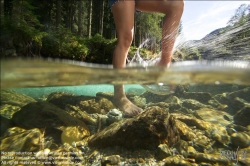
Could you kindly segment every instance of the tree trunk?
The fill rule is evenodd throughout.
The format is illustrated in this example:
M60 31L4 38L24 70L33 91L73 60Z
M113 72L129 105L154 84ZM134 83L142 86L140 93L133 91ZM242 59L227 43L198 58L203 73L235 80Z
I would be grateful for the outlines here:
M13 0L4 0L4 16L10 19L12 15L13 4Z
M56 28L58 28L58 27L61 23L61 12L62 0L57 0L56 9Z
M78 3L78 35L81 36L82 36L83 26L82 22L82 18L83 8L82 10L83 5L81 4L83 4L83 0L79 0Z
M92 26L91 28L92 22L92 6L93 2L94 1L90 0L89 9L89 16L88 29L88 37L91 37L91 30Z
M103 35L103 27L104 13L104 5L105 1L103 0L102 1L101 5L100 9L101 7L100 14L100 22L99 31L100 35Z

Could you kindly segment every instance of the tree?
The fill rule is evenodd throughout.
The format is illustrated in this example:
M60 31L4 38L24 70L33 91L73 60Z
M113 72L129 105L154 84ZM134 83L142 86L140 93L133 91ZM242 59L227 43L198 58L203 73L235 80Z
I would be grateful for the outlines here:
M57 0L56 3L57 1L56 8L56 28L58 28L58 27L61 23L61 12L62 0Z
M232 26L237 25L235 24L241 25L245 24L249 19L250 7L250 5L245 4L241 4L243 5L240 5L240 7L238 7L235 13L230 19L228 22L228 25Z
M100 35L103 35L103 27L104 13L104 8L105 2L106 1L102 0L100 8L100 19L99 32Z
M92 21L92 9L93 5L92 7L93 3L93 0L90 0L89 5L89 16L88 21L89 19L88 24L88 37L91 37Z
M82 36L83 26L82 18L83 14L83 0L79 0L78 3L78 35L81 36Z

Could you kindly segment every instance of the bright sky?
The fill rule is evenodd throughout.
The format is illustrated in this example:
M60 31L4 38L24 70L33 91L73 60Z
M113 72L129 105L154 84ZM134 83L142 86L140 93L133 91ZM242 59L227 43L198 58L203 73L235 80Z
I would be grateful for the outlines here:
M216 29L221 28L226 26L229 20L234 14L237 8L242 4L250 4L250 1L236 1L238 0L232 1L204 1L200 0L200 1L196 0L196 1L185 0L185 7L183 15L182 14L183 33L186 40L198 40L202 38L209 33Z

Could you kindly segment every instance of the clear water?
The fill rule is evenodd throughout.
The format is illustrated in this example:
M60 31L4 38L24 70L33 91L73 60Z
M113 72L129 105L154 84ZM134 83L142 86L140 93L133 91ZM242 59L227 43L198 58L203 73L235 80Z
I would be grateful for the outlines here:
M152 101L147 101L144 109L154 103L157 98L173 96L177 96L182 103L186 102L185 97L177 94L176 89L170 89L179 85L189 85L188 93L208 93L212 96L221 95L227 95L241 90L250 87L250 63L247 61L189 61L173 63L170 68L166 68L155 66L137 64L131 65L126 68L121 70L113 69L112 66L106 66L65 60L37 59L14 59L10 60L1 60L1 86L2 90L10 89L33 98L38 101L45 101L51 92L65 92L79 96L87 96L95 98L96 94L102 92L114 93L113 85L120 84L124 84L126 93L139 96L150 91ZM136 159L133 161L139 165L141 159L146 165L163 163L164 161L158 158L154 151L146 151L140 148L132 150L121 147L109 148L95 148L82 145L73 149L74 153L79 150L82 158L79 162L83 165L100 165L102 159L106 156L118 155L122 157L119 161L118 165L131 164L131 157ZM31 157L25 161L29 161L31 165L38 164L38 161L43 162L49 162L45 159L42 160L38 158L36 152L41 153L46 156L48 150L53 157L58 147L73 146L79 144L79 140L70 144L66 144L59 143L55 148L54 144L49 144L50 133L48 129L44 129L48 131L43 138L46 143L42 143L38 149L33 150L34 154L19 154L20 149L18 144L23 144L18 141L25 139L20 136L18 140L10 134L7 136L2 133L2 140L1 149L2 155L6 157L1 159L2 162L19 162L23 161L25 156ZM222 162L228 164L235 164L239 161L244 164L249 164L249 148L245 145L239 148L235 143L229 142L227 143L211 144L213 151L206 150L198 152L202 154L217 155L217 159L204 160L204 163ZM235 130L238 134L238 129L234 129L229 130L227 125L233 124L233 118L232 109L224 109L225 114L211 115L204 110L201 115L203 120L221 126L227 131ZM7 101L1 101L1 116L11 120L15 113L9 115L4 106L14 104L8 109L16 107L19 103L16 102L17 98L13 96ZM175 110L170 110L172 114L179 113L184 116L191 115L198 110L189 108L190 112L175 112ZM171 147L172 157L176 157L181 153L179 147ZM6 138L10 138L15 142L13 147L7 144L9 148L6 149ZM240 157L231 159L229 153L235 153L238 147ZM192 140L191 143L196 150L200 149L199 141ZM95 128L93 131L93 126L88 124L91 134L95 134ZM246 126L241 126L246 134L250 133ZM19 160L13 160L6 158L12 156L19 157ZM1 125L1 129L7 130L5 122ZM220 134L222 133L216 129L210 132ZM246 107L250 102L248 100L244 100ZM250 139L247 137L245 141L250 145ZM136 157L137 152L145 157ZM163 98L161 102L157 99L160 103L168 101ZM69 164L68 158L66 156L65 163ZM95 117L98 113L88 115ZM186 158L179 161L186 161ZM73 139L74 134L70 134ZM240 99L240 93L237 93ZM9 151L14 153L5 153ZM232 107L229 103L228 107ZM31 158L37 157L35 160ZM73 162L77 162L74 158ZM197 161L199 164L203 162ZM208 138L212 141L214 139ZM218 111L218 109L212 108ZM31 140L36 138L30 138ZM68 155L72 155L67 152Z

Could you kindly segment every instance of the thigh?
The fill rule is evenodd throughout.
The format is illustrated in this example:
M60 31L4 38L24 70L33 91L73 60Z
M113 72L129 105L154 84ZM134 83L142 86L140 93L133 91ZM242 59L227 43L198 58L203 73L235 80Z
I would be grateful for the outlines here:
M114 4L111 9L112 11L115 23L118 34L118 35L122 35L122 33L127 33L131 31L132 32L134 25L134 18L135 2L130 0L126 0L122 1L120 0L120 1Z
M166 13L172 11L173 11L181 5L183 4L183 0L152 0L136 0L136 4L135 6L136 10L148 12L153 12Z

